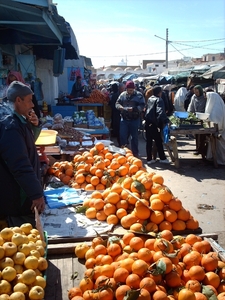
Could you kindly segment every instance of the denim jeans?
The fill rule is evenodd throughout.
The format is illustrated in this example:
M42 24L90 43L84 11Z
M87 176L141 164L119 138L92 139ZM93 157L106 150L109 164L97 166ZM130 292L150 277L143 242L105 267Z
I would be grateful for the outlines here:
M120 138L121 146L127 145L129 137L131 137L131 149L133 153L134 156L138 156L139 151L138 150L138 131L140 123L140 119L139 118L135 120L121 120L120 125Z

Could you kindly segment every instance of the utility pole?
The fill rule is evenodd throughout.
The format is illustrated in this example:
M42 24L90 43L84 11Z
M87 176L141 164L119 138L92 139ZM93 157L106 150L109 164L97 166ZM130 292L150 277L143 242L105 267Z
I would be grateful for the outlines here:
M168 68L168 46L169 42L168 37L168 28L166 28L166 39L163 38L156 35L154 36L161 39L165 41L166 41L166 68Z
M166 30L166 67L168 70L168 27Z

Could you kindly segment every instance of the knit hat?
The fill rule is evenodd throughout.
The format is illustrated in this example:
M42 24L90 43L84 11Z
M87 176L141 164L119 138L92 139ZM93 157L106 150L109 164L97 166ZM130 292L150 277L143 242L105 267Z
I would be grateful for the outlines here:
M126 86L127 89L135 89L135 86L133 81L127 81Z
M19 97L23 97L32 94L33 96L33 92L28 85L25 84L18 81L13 81L9 86L7 90L7 91L6 95L8 100L12 102L15 102L16 98Z

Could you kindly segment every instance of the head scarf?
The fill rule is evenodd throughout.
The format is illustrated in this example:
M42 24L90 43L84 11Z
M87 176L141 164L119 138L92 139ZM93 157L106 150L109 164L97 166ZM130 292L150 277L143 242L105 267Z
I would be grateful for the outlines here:
M203 89L201 85L197 85L193 87L195 88L193 89L198 89L199 93L199 94L198 98L199 97L203 95Z
M12 75L16 77L16 80L21 82L25 84L25 81L21 73L16 71L10 71L8 74L6 81L7 86L8 85L10 84L9 79L10 75Z

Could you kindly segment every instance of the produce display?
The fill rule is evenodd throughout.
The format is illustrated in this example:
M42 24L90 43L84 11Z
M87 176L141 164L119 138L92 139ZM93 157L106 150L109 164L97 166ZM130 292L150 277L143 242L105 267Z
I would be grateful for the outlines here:
M84 135L83 133L71 127L64 124L62 128L58 129L57 129L59 136L64 137L69 137L73 140L76 141L80 141L80 139L82 139Z
M132 176L139 170L146 170L143 166L141 160L134 157L130 149L126 149L126 156L123 156L117 153L112 154L102 142L98 142L91 149L80 154L75 155L72 162L64 161L55 162L49 169L48 173L57 177L65 184L68 184L75 189L96 190L103 190L110 186L120 178L126 176Z
M175 197L170 190L164 183L163 177L153 172L150 173L144 168L141 160L133 156L131 150L126 149L126 155L124 156L118 153L111 153L103 143L99 142L91 149L80 154L75 155L72 162L57 162L49 169L49 173L59 177L63 183L68 184L76 189L84 189L89 191L94 190L89 199L85 200L83 205L87 218L96 219L115 225L120 224L126 229L141 232L157 232L166 229L176 231L182 231L186 229L194 230L199 227L198 221L194 219L189 210L184 208L181 201Z
M208 300L223 300L225 297L225 263L221 261L217 253L212 250L209 242L194 234L190 234L185 237L179 236L174 236L170 230L164 230L154 238L150 238L143 236L137 236L131 232L125 233L121 238L113 236L107 240L103 240L100 236L93 238L90 248L86 243L82 243L75 248L75 254L80 259L84 258L86 270L82 279L80 280L79 285L72 288L68 291L68 299L73 300L92 300L96 299L107 300L121 300L126 299L133 300Z
M108 103L109 99L109 98L100 91L96 89L94 90L93 90L88 98L79 99L79 103Z
M46 242L41 240L40 234L38 230L33 228L31 224L26 223L18 227L5 228L0 231L0 299L9 300L44 299L44 289L46 285L46 280L43 272L48 268L48 263L46 259Z

